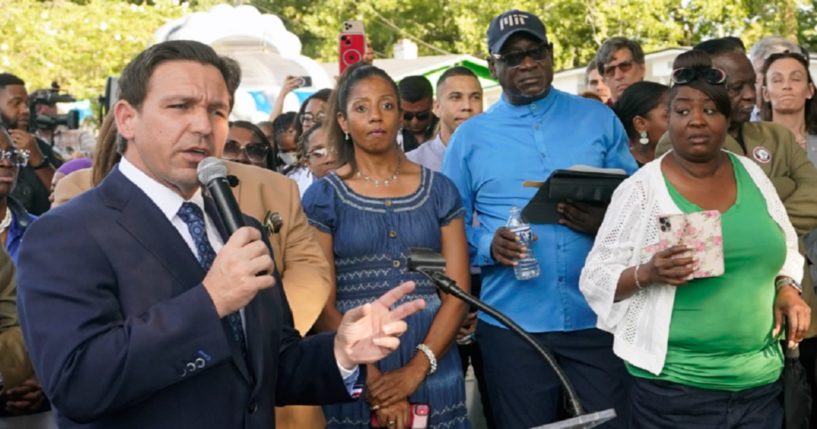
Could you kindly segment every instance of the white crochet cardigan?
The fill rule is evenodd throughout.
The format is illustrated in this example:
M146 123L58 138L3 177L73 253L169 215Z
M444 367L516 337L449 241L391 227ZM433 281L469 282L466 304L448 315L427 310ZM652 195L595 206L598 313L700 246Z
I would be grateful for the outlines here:
M676 288L667 284L652 285L621 301L613 302L620 274L629 267L648 262L655 252L658 239L658 215L682 213L669 194L660 167L663 156L644 166L617 188L581 274L579 288L598 317L597 327L614 335L614 353L629 363L657 375L661 373L666 357L670 324ZM770 215L783 230L788 251L780 275L786 275L800 282L803 272L804 260L798 252L797 238L784 207L770 181L759 167L747 158L737 155L739 159L765 198Z

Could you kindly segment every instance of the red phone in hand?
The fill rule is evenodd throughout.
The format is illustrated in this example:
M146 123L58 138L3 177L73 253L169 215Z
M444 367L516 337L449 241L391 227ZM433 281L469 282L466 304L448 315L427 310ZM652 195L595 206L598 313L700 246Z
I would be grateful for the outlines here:
M414 429L426 429L428 426L428 421L430 413L430 407L426 404L410 404L410 413L409 428ZM388 428L387 424L382 424L378 421L377 416L373 413L371 416L371 428Z
M342 29L339 38L339 70L341 75L350 66L362 60L366 49L365 35L362 21L344 21Z

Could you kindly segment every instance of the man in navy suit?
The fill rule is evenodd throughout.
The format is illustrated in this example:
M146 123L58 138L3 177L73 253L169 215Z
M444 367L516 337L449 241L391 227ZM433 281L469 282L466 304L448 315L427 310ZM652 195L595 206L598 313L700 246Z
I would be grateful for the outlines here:
M229 129L227 120L241 75L234 61L218 56L211 48L198 42L174 41L157 44L138 55L124 70L120 82L122 93L114 109L118 130L126 142L122 161L98 187L45 215L28 229L19 257L18 304L24 335L37 374L57 410L60 428L274 428L274 405L323 403L352 400L364 376L358 365L377 361L399 345L398 337L406 328L402 319L423 306L419 300L388 309L413 287L404 284L373 303L347 313L336 335L318 335L303 340L292 326L292 318L269 248L255 220L228 237L210 199L203 195L196 174L197 163L208 156L220 156Z

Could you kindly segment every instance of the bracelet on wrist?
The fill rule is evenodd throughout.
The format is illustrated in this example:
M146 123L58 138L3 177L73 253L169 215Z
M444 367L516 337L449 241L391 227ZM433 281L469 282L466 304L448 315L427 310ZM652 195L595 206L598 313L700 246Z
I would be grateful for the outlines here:
M416 349L424 354L428 360L430 365L427 375L433 374L437 369L437 361L436 357L431 349L425 344L421 343L416 346Z
M790 286L795 289L798 293L802 294L802 288L794 279L787 277L783 276L776 279L775 284L775 291L778 292L782 287L786 286Z
M644 289L644 288L640 283L638 275L638 271L641 264L637 264L635 267L634 272L634 276L635 284L639 292L640 291Z

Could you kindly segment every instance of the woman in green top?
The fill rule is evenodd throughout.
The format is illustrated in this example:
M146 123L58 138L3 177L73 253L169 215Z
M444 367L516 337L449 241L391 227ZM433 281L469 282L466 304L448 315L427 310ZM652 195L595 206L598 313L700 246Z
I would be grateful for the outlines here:
M727 133L730 108L723 71L712 68L710 58L704 52L690 51L675 59L670 100L669 134L674 150L647 165L621 185L614 196L580 279L580 288L599 317L599 326L614 333L614 352L624 359L635 380L631 393L634 428L775 428L783 425L779 378L784 361L777 337L785 318L789 347L801 340L809 324L810 309L800 297L796 280L802 273L802 258L797 254L795 233L773 187L760 168L744 158L721 150ZM699 265L698 252L681 245L657 252L659 215L696 212L716 209L721 216L724 274L717 277L692 278Z

